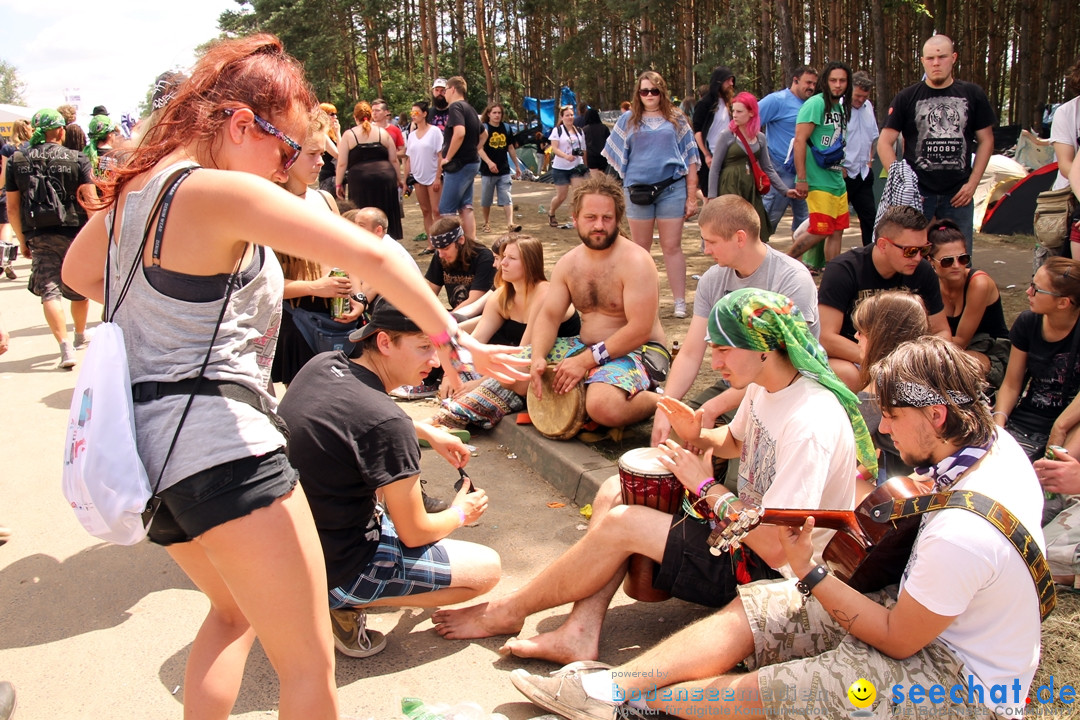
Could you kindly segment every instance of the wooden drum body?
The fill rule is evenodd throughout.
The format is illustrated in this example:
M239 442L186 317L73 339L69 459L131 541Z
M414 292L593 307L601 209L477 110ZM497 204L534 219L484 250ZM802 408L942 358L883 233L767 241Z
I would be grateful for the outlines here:
M549 365L542 376L542 398L536 398L531 383L527 395L527 411L534 427L545 437L558 440L566 440L574 438L580 431L586 420L585 405L585 386L582 381L569 392L564 394L557 394L552 386L554 379L554 365Z
M657 460L663 453L656 447L632 449L621 456L618 463L624 504L646 506L668 514L674 514L681 504L686 491L676 477ZM627 595L641 602L655 602L669 599L669 594L652 586L653 569L656 563L650 558L636 554L630 556L628 571L622 588Z

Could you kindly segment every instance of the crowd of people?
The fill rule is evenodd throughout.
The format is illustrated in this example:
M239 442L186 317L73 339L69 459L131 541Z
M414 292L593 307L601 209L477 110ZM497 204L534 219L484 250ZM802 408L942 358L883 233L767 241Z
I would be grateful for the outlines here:
M190 649L183 688L186 717L228 717L256 636L280 678L280 717L337 718L333 650L361 659L382 651L387 639L366 626L367 607L440 607L474 599L495 588L502 574L498 550L449 537L489 508L483 478L467 477L468 450L455 430L490 426L523 407L523 395L581 393L587 418L615 429L650 419L659 463L687 490L674 514L623 503L617 475L599 488L587 534L549 567L515 592L474 606L434 612L436 631L450 640L516 634L530 613L574 602L564 624L533 638L509 638L504 652L561 663L549 677L515 671L509 679L534 703L570 718L609 718L651 710L698 715L713 701L737 710L846 714L850 682L962 685L957 702L976 718L1019 713L1039 661L1040 621L1052 606L1037 573L1073 588L1080 582L1080 259L1052 257L1031 278L1027 309L1008 327L994 278L973 266L972 196L992 151L995 119L981 88L955 78L952 40L936 34L921 48L926 77L896 96L879 134L867 76L839 63L795 69L789 86L759 100L719 66L691 115L678 108L662 75L642 72L624 114L608 129L594 108L563 107L549 136L556 193L547 211L550 226L565 201L579 242L545 276L542 245L515 221L512 186L520 167L504 103L473 109L464 77L439 78L400 124L381 98L355 104L352 127L342 131L334 104L318 103L297 64L273 36L257 35L214 45L188 75L162 79L151 116L129 142L101 107L83 139L61 108L40 110L3 153L8 235L32 263L28 289L39 297L66 370L89 342L88 301L117 306L105 275L139 267L114 318L126 331L132 383L156 385L157 396L134 403L139 451L161 505L148 531L209 599L210 610ZM897 474L913 476L924 492L965 494L974 513L944 508L925 516L894 582L862 593L840 580L823 558L836 529L815 522L814 510L850 511ZM654 560L653 588L719 610L619 669L598 662L605 614L634 554ZM462 483L450 503L427 497L420 476L420 440L461 471ZM661 276L650 252L658 237L675 318L690 317L686 342L673 360L660 318ZM401 244L405 194L416 193L431 257L424 274ZM732 522L784 507L806 511L794 526L761 524L718 553L713 536ZM695 216L711 266L688 304L683 224ZM1077 113L1062 112L1053 132L1067 174L1080 198ZM446 400L436 422L413 422L394 401L441 394ZM876 151L899 191L874 202L870 169ZM793 214L792 248L785 255L769 244L788 204ZM862 226L863 246L841 253L851 202ZM482 244L495 203L506 213L494 249ZM691 400L706 351L719 378ZM170 450L165 443L193 392L192 413ZM1009 537L981 511L981 497L1016 531ZM472 211L476 175L481 177L481 224ZM1080 62L1069 81L1080 94ZM274 382L289 387L276 405Z

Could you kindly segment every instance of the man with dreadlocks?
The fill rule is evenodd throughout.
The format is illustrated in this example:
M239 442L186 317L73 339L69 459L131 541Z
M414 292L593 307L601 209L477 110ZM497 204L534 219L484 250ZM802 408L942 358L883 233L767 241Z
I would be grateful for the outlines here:
M796 190L806 198L809 211L809 225L805 233L795 231L793 244L788 254L797 258L823 240L826 262L841 253L843 231L850 225L847 192L843 173L844 151L844 137L851 112L851 69L841 62L829 62L818 81L817 94L806 101L799 111L793 148L793 158L796 169Z
M567 717L598 720L631 714L645 707L679 717L734 716L847 718L855 704L866 717L945 717L983 720L1022 715L1040 653L1040 620L1054 605L1054 593L1040 528L1041 490L1025 455L1010 435L995 428L982 392L985 384L976 362L943 338L927 336L903 345L872 368L873 383L883 416L881 430L890 434L902 457L933 485L933 493L905 503L903 507L925 511L899 584L862 595L817 564L813 517L800 527L778 531L785 561L799 579L740 586L737 599L718 613L684 629L627 666L607 670L577 662L547 679L516 670L511 679L532 701ZM732 673L741 661L750 672Z
M732 425L703 432L716 452L731 457L742 453L738 492L743 501L771 507L854 508L856 460L876 468L873 448L854 396L830 370L823 350L811 334L800 312L787 297L767 291L740 289L719 300L709 318L708 331L713 350L713 365L733 387L748 390ZM706 542L711 526L683 509L672 516L645 506L620 504L620 482L617 475L604 483L593 503L593 518L586 536L527 585L509 596L464 609L439 611L434 617L438 632L448 638L470 638L518 632L529 613L575 601L571 615L560 628L527 640L510 639L503 649L519 656L540 657L559 662L597 659L602 622L609 603L624 576L628 557L637 552L660 564L652 585L681 599L719 608L732 600L740 583L791 575L774 527L762 527L751 531L738 555L713 555ZM724 499L725 489L711 478L711 457L697 457L668 441L669 463L683 484L712 507ZM682 437L701 440L701 413L667 397L660 401L672 411L673 425ZM822 547L830 535L818 530Z

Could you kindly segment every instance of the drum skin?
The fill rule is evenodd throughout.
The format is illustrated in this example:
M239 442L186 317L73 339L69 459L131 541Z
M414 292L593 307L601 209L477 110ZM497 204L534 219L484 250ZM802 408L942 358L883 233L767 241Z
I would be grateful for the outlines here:
M568 440L574 438L580 431L585 422L585 385L581 382L566 394L557 394L552 387L555 371L555 365L549 365L542 376L542 398L536 397L530 384L527 396L527 410L532 423L539 432L546 437L557 440Z

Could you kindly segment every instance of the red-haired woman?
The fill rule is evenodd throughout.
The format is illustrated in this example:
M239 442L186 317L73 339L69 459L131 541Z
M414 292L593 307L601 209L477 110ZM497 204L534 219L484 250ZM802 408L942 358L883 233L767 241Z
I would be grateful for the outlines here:
M404 190L404 181L398 170L396 145L389 133L372 123L372 109L368 103L361 101L354 108L354 119L357 125L343 133L338 143L338 157L336 169L337 198L350 200L356 208L377 207L387 214L388 221L387 234L400 241L403 237L398 192L399 187Z
M761 221L761 240L768 242L772 230L760 195L757 191L750 161L751 152L762 170L767 173L773 188L793 199L797 196L795 191L786 187L774 169L767 149L765 135L761 132L757 100L750 92L741 92L733 99L731 107L731 120L727 128L721 131L715 142L709 176L708 199L727 194L733 194L741 196L753 205Z
M269 415L245 401L199 393L166 466L163 460L190 392L180 382L203 376L200 387L213 390L224 380L269 411L274 405L266 390L281 311L283 276L271 248L371 279L382 293L432 335L444 363L451 362L457 326L412 268L381 249L381 241L332 213L318 211L268 180L284 182L300 151L315 100L301 67L272 35L255 35L212 46L125 164L102 182L102 207L70 246L62 277L70 287L96 301L116 305L119 282L105 299L105 270L124 279L133 268L132 281L114 318L124 328L132 383L156 383L158 397L134 405L138 447L152 483L160 475L159 510L150 527L150 540L163 546L210 601L210 610L191 647L184 684L185 718L226 718L235 702L249 649L257 635L280 680L279 717L336 719L338 715L325 564L311 510L284 453L285 440ZM493 351L462 335L460 341L487 370L509 369ZM143 244L143 237L161 227L160 241Z

